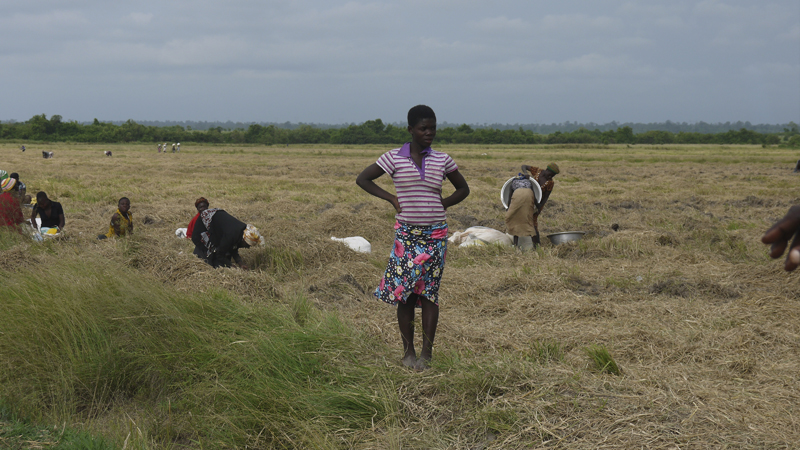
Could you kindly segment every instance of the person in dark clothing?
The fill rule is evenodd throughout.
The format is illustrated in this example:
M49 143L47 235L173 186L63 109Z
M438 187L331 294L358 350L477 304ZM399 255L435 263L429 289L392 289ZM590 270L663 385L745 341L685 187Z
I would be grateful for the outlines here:
M192 235L192 240L195 245L195 254L213 267L231 267L234 262L241 268L248 269L239 254L239 248L248 248L264 241L256 228L237 219L221 209L215 208L203 210L195 224Z
M52 228L57 227L61 232L65 224L65 218L62 206L59 202L54 202L50 200L45 192L41 191L36 194L37 202L33 207L30 219L31 225L37 231L38 227L35 219L38 214L41 219L41 227L46 228Z
M31 203L28 201L26 202L27 191L25 183L21 182L20 178L18 173L14 172L9 175L11 179L12 178L16 179L17 183L15 189L15 194L17 198L21 205Z

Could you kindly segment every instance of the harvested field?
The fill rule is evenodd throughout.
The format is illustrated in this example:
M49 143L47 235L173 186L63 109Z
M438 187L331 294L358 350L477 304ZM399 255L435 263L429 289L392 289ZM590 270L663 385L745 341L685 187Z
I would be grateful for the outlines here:
M759 237L799 199L798 174L791 173L798 156L786 149L743 146L562 146L558 147L442 146L454 159L472 189L467 201L448 210L450 233L478 224L505 231L498 189L524 163L542 166L554 160L562 169L539 221L542 234L576 229L588 232L582 241L525 252L493 246L450 249L441 291L441 314L432 369L421 374L403 368L394 309L373 299L370 293L380 279L393 239L393 208L355 186L356 175L389 147L184 146L179 154L158 154L151 145L31 145L21 154L18 143L0 144L1 169L19 172L31 195L41 190L64 206L67 232L61 242L46 242L54 251L98 255L134 269L178 292L230 291L247 304L267 308L305 296L321 311L333 313L375 345L357 359L365 366L395 374L386 398L394 410L376 423L328 431L331 448L792 448L800 441L800 273L784 273L782 261L769 260ZM194 214L194 198L200 197L259 228L267 239L266 247L241 251L252 270L212 269L193 256L191 241L174 237ZM123 241L97 241L122 195L130 198L137 234ZM31 241L0 250L5 267L30 267L53 262L45 252L30 256ZM120 406L87 420L78 414L71 419L103 434L103 425L138 412ZM587 353L598 345L607 350L620 369L618 376L598 368ZM372 242L373 254L358 254L329 238L359 235ZM54 151L54 159L36 158L37 150ZM379 184L391 190L389 177L380 177ZM104 157L101 150L113 150L113 158Z

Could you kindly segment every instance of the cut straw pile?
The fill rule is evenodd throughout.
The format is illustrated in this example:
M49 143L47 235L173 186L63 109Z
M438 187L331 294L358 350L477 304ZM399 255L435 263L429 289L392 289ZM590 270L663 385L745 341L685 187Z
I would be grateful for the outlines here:
M223 288L251 306L270 308L305 296L318 309L334 313L374 344L370 354L357 357L378 370L399 375L385 393L391 411L378 422L327 430L333 448L789 448L799 441L800 371L798 293L800 275L783 273L782 262L769 260L759 236L800 197L790 152L752 147L572 147L508 148L478 146L442 148L454 158L473 191L466 201L448 210L450 233L478 224L505 230L498 188L524 164L543 165L556 160L562 172L539 220L543 240L546 233L575 230L588 232L582 241L525 252L493 246L449 249L440 296L441 315L432 370L414 373L400 366L401 347L394 310L371 297L384 269L393 238L393 210L388 203L369 196L355 185L356 174L389 148L186 147L179 155L158 155L147 146L120 146L111 158L101 158L92 146L59 146L59 158L42 162L16 152L3 164L20 173L30 192L44 190L67 211L67 238L45 244L98 255L136 269L162 285L186 294ZM267 239L266 247L240 251L253 270L213 269L192 256L192 243L173 234L194 216L193 202L199 196L258 228ZM137 230L131 239L96 241L96 234L106 231L118 197L130 197ZM26 257L28 243L1 250L6 267L49 263L45 256ZM329 238L361 235L372 243L373 254L359 254ZM597 365L591 352L602 348L618 369ZM384 176L378 183L391 188Z

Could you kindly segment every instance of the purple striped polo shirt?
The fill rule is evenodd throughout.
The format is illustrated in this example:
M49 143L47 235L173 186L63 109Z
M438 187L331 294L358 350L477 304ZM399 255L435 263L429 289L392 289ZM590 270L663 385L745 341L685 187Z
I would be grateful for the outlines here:
M388 174L392 177L395 187L396 193L402 212L395 216L398 221L416 225L432 225L446 220L446 215L441 203L442 184L447 174L456 171L458 167L450 156L445 153L435 151L429 147L423 151L422 168L418 167L410 156L410 143L406 143L403 147L391 150L385 153L377 160L377 164Z

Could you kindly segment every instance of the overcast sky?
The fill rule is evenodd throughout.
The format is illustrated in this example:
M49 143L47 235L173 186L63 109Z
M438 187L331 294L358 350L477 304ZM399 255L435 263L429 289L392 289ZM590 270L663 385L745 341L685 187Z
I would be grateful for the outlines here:
M800 0L613 1L467 0L342 1L332 0L175 0L113 2L104 0L1 0L0 5L0 120L26 120L36 114L59 114L66 120L182 120L331 123L361 122L379 117L388 122L402 122L409 107L422 102L434 108L440 121L459 123L645 122L750 121L754 123L800 122Z

